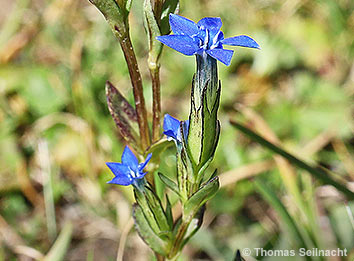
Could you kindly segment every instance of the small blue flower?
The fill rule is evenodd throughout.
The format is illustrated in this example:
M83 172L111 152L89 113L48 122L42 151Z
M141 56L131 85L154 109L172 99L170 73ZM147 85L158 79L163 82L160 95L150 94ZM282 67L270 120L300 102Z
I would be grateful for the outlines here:
M115 176L112 180L107 183L122 185L125 186L132 185L130 184L136 185L138 180L142 179L148 172L143 172L145 167L151 158L152 154L149 154L144 162L139 164L137 158L131 150L126 146L122 155L121 159L122 163L108 162L105 164L108 166Z
M180 121L176 119L168 114L165 114L164 118L163 129L164 127L164 132L163 132L168 138L172 139L177 142L181 143L182 141L182 137L180 129ZM183 126L184 130L183 129L184 135L186 138L188 134L189 124L189 120L188 120L184 122Z
M239 46L259 49L259 45L251 38L245 35L241 35L228 38L224 38L223 32L220 29L222 25L221 19L216 17L206 17L200 20L197 24L190 20L181 16L170 13L169 20L173 35L158 36L157 39L164 44L186 55L192 55L196 54L200 55L207 54L228 66L230 64L233 53L232 50L223 49L223 45Z

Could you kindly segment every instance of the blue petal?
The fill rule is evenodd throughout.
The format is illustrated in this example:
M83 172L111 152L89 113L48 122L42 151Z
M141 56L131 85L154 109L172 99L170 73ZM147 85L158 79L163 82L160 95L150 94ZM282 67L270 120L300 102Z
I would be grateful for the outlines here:
M106 165L108 166L115 176L130 176L130 170L128 166L124 164L120 163L111 162L107 162Z
M244 47L255 48L259 49L260 48L258 44L251 38L245 35L242 35L233 37L229 38L226 38L221 41L222 43L222 44L234 46L239 46Z
M116 177L111 180L112 181L110 181L106 183L112 184L116 184L126 186L131 185L133 183L133 179L131 177L123 176L116 176Z
M151 152L146 158L144 163L139 164L138 171L139 169L139 172L143 171L145 167L148 163L150 160L152 156Z
M228 50L220 48L216 48L214 49L206 50L207 53L212 57L218 60L228 66L230 65L231 59L233 55L233 51L232 50Z
M138 169L138 160L134 154L130 149L128 146L126 146L123 152L122 157L122 163L125 165L129 166L133 171L137 171Z
M186 55L192 55L196 53L199 49L199 47L197 43L191 37L183 35L166 35L164 36L160 36L155 39L159 40L159 41L173 49Z
M191 36L198 33L199 30L198 29L197 25L192 21L184 17L174 14L170 14L169 18L169 22L172 30L174 34L179 35L187 35Z
M219 31L222 26L222 23L221 18L217 17L206 17L202 19L197 23L198 26L201 30L206 29L207 29L213 33L214 34L215 34Z
M164 117L164 124L163 122L164 133L165 135L175 139L176 141L179 130L180 126L180 121L176 119L168 114L167 113Z

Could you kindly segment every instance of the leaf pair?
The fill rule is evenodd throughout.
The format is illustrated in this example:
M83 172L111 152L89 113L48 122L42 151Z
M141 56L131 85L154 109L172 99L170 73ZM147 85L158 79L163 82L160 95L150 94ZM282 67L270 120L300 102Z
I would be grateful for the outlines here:
M166 212L163 208L161 202L155 193L151 190L149 186L144 186L146 187L142 190L135 189L134 192L137 203L133 208L133 216L135 220L135 226L142 239L155 251L163 255L167 255L169 246L169 242L171 242L172 238L172 233L171 233L173 225L172 217L171 206L167 198L167 203Z

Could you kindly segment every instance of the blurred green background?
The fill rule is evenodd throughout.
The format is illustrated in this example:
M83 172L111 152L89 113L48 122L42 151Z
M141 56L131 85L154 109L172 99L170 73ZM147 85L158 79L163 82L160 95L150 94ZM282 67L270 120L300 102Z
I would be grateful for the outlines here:
M338 0L308 1L304 0L270 1L201 0L195 1L180 0L180 14L195 21L205 16L220 16L223 21L223 31L226 37L247 33L261 45L261 50L236 49L232 64L228 67L218 64L222 83L222 101L219 116L222 127L221 139L211 169L219 168L222 188L208 204L203 226L183 252L180 260L232 260L237 249L261 247L265 249L292 249L299 246L299 239L292 236L291 226L280 210L261 195L252 181L258 175L278 198L298 228L307 246L325 249L347 248L351 257L313 258L313 260L353 260L354 233L353 202L348 202L332 187L322 185L306 173L293 167L285 160L275 156L233 128L229 123L230 118L240 120L259 133L310 163L316 162L331 170L353 188L354 176L354 0ZM105 161L119 161L124 144L107 109L104 87L106 80L110 80L132 102L132 94L128 74L120 47L100 13L85 0L4 0L0 14L0 260L117 260L123 260L153 260L152 253L132 228L131 213L132 189L105 184L113 176L105 165ZM189 99L191 82L195 66L194 58L184 56L165 47L161 60L162 111L184 120L189 114ZM147 104L151 108L151 86L147 64L147 42L142 23L142 0L134 0L130 17L132 38L143 77ZM159 170L173 177L175 171L174 152L172 148L164 153ZM299 258L256 257L265 260L303 260ZM250 256L245 260L256 260Z

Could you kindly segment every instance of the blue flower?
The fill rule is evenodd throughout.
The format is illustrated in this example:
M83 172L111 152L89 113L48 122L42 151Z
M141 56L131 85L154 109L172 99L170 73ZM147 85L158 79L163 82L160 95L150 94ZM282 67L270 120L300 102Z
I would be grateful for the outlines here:
M176 119L168 114L165 114L164 118L163 129L164 127L164 132L163 132L168 138L172 139L177 142L181 143L182 141L182 137L180 129L180 121ZM189 124L189 120L188 120L184 122L183 126L184 130L183 129L184 135L186 138L188 134Z
M224 38L223 32L219 30L223 24L220 18L212 17L206 17L200 20L197 24L190 20L181 16L170 13L169 20L173 35L158 36L157 39L164 44L186 55L192 55L196 54L200 55L207 54L228 66L230 64L233 53L232 50L223 49L223 45L239 46L259 49L259 45L251 38L245 35L241 35L228 38Z
M108 162L105 164L108 166L115 176L112 180L107 183L109 183L121 185L126 186L133 184L133 185L137 185L137 181L143 178L148 172L143 172L145 167L151 158L152 154L149 154L144 162L139 164L137 158L131 150L126 146L122 155L121 159L122 163Z

